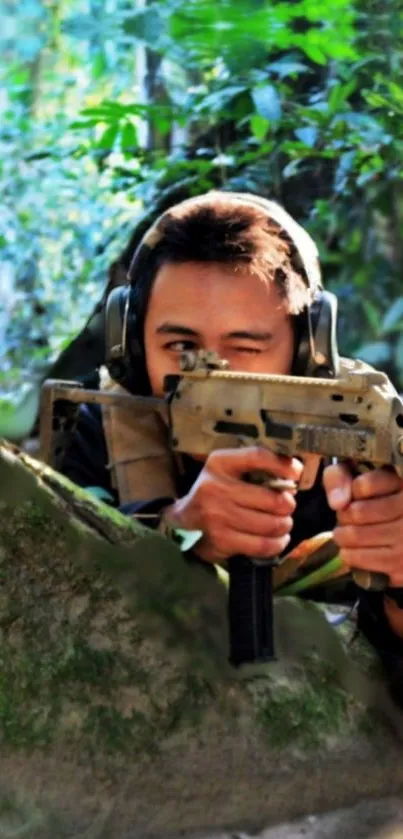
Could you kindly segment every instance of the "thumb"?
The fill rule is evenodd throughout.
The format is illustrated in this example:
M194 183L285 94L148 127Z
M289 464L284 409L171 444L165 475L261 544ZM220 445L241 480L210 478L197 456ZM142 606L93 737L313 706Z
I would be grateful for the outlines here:
M323 482L329 506L336 511L340 511L347 507L352 498L352 487L353 477L348 467L344 464L339 464L326 467L323 474Z

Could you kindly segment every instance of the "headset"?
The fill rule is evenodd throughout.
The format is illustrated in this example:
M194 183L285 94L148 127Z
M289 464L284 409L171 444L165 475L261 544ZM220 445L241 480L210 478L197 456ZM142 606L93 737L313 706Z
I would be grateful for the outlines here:
M291 373L295 375L331 378L338 376L339 362L336 333L337 311L337 300L334 294L323 290L317 248L309 234L277 203L249 193L221 192L211 191L203 195L188 199L175 206L185 207L193 204L223 198L234 203L234 207L251 206L262 209L269 220L277 225L281 234L292 247L292 260L310 292L311 301L300 314L293 316L295 331L295 348ZM143 342L142 328L139 317L139 298L136 280L144 270L151 253L163 236L163 224L170 214L169 208L155 222L144 235L135 252L128 273L129 284L115 288L108 296L105 307L105 364L113 380L133 394L146 395L150 393Z

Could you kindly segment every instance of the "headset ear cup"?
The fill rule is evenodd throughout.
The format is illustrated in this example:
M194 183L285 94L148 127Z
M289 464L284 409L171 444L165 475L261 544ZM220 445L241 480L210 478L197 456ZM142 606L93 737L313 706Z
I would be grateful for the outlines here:
M110 374L113 379L119 382L124 374L125 358L124 317L125 308L126 308L129 290L127 286L119 286L111 291L106 301L105 310L105 363Z
M325 378L332 378L337 377L339 369L339 359L337 343L337 299L334 294L326 291L317 291L311 306L295 317L295 325L296 345L293 362L292 373L299 376L313 376ZM312 338L315 354L313 358L312 351Z
M144 357L143 347L141 338L138 334L138 320L136 310L136 292L131 286L121 286L114 289L107 298L105 309L105 364L112 378L130 392L140 394L149 392L149 386Z

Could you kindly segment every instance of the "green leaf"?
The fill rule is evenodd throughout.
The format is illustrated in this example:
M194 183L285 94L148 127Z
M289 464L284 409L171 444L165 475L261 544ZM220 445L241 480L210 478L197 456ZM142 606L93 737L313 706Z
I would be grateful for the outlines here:
M273 62L268 65L268 70L271 72L275 72L281 79L303 73L311 73L312 71L308 66L297 60L288 59L284 58Z
M392 352L391 346L385 341L380 341L376 342L370 343L361 346L355 353L356 358L375 366L384 364L390 360Z
M381 330L381 319L379 313L377 309L372 302L367 300L363 300L363 307L367 317L370 325L376 337L378 336Z
M258 114L254 114L250 119L250 126L253 133L257 140L263 140L265 137L269 128L270 124L268 120L262 116Z
M403 105L403 89L401 85L399 85L392 81L389 81L387 86L390 92L396 100L399 103Z
M315 44L309 43L307 39L303 39L301 42L301 48L312 61L317 64L324 65L327 63L327 57L319 47Z
M236 85L232 85L213 92L203 97L200 103L196 107L196 111L208 111L211 113L219 113L227 107L234 99L247 90L246 86Z
M356 155L355 149L352 149L341 155L335 176L334 188L337 193L341 193L345 190L348 178L354 166Z
M256 87L250 92L258 115L269 121L276 121L280 119L282 110L280 97L275 87L270 84Z
M387 334L403 328L403 295L395 300L384 316L381 326L381 330L383 334Z
M102 50L98 50L92 59L91 70L92 79L96 80L100 79L107 71L108 65L106 53Z
M359 175L356 181L357 186L362 187L374 180L378 175L378 170L367 170Z
M38 410L40 395L40 386L35 383L27 383L21 386L19 390L9 395L4 395L0 393L0 437L19 442L29 435L34 425Z
M315 126L308 126L299 128L294 132L296 137L307 146L311 148L315 145L318 135L318 128Z
M160 116L160 117L156 116L155 121L157 129L161 136L165 136L168 135L172 127L172 121L166 118Z
M125 123L120 132L120 147L123 152L128 151L132 152L136 149L138 145L138 141L137 132L135 126L130 122Z
M113 150L114 144L117 136L119 132L119 123L115 123L115 124L108 126L101 136L96 142L95 147L100 149Z
M396 366L400 375L400 378L403 379L403 331L399 336L397 344L395 349L394 358Z
M294 159L289 162L284 168L282 173L285 178L290 178L298 174L299 168L301 163L301 159Z
M129 103L122 105L121 103L108 100L105 100L96 106L85 108L80 111L80 116L98 118L98 120L108 122L108 121L117 120L123 116L129 111L134 111L137 107L139 110L141 106L139 106L135 103Z
M93 119L87 120L74 121L68 125L71 130L81 130L86 128L90 128L98 125L101 120L99 119Z
M353 79L347 84L340 84L342 83L335 84L331 90L328 100L329 109L333 112L337 112L346 101L351 94L357 87L358 82L357 79Z
M160 7L157 3L152 3L145 8L135 12L132 7L129 13L127 11L122 27L125 34L135 39L144 41L148 45L155 49L158 45L162 36L164 35L165 25Z
M374 93L369 91L365 91L364 97L369 104L376 108L391 108L391 102L386 97L379 94L380 93Z

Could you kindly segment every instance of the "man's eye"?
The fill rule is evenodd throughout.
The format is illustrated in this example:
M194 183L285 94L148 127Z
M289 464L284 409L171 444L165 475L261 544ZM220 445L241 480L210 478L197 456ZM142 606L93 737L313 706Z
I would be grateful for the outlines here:
M238 347L234 347L231 351L244 354L249 354L256 355L261 353L263 351L259 348L255 347L244 347L240 346Z
M185 351L195 349L195 342L190 340L179 340L173 341L168 343L164 345L164 349L167 349L171 351L181 353Z

